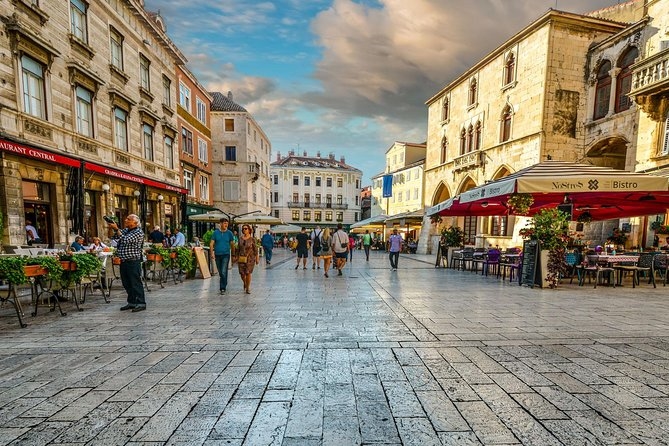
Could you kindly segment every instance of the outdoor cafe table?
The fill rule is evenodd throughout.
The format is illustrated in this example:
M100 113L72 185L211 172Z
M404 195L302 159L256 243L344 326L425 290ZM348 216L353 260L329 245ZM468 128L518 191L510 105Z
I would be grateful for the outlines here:
M620 255L588 255L587 257L589 262L598 263L606 263L606 267L611 267L615 269L615 266L622 263L628 263L636 265L639 259L640 255L630 254L624 254ZM616 284L620 287L622 284L622 270L616 269Z

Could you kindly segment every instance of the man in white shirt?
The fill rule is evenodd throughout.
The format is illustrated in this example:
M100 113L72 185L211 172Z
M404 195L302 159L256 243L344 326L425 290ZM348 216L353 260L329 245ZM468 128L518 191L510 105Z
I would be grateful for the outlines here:
M342 270L346 263L348 255L349 242L349 238L347 233L342 229L342 224L338 223L337 227L337 231L331 236L332 242L332 248L334 252L335 256L335 265L338 271L338 275L341 276L342 274Z
M42 242L35 227L33 225L33 221L29 220L26 220L26 227L25 225L26 232L27 242L30 246L34 243L40 243Z

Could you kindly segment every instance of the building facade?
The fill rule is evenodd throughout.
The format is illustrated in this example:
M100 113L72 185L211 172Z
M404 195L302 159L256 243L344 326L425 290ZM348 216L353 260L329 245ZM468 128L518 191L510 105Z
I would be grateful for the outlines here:
M344 156L337 161L333 153L323 159L319 151L315 157L308 156L306 151L300 156L291 151L285 158L279 153L276 160L271 164L272 190L272 214L285 222L300 226L313 227L317 225L334 228L339 222L347 227L361 218L361 206L360 199L362 172L358 169L346 164Z
M425 169L425 206L432 206L472 188L544 160L584 161L586 154L586 106L592 93L585 80L588 75L589 49L623 31L627 26L623 23L604 18L551 10L498 47L431 98L428 102L428 136ZM520 240L514 232L515 217L500 216L496 217L460 217L442 222L442 226L458 225L465 230L467 244L511 246L519 244ZM434 237L420 237L419 252L430 252L434 245ZM422 233L436 235L440 228L425 217ZM618 6L618 12L634 13L627 4ZM593 165L602 162L593 157Z
M212 162L212 147L210 121L211 96L185 66L177 66L176 74L178 86L177 122L180 136L179 155L179 165L183 182L183 188L187 191L185 207L186 215L200 214L212 210L213 199ZM189 240L193 235L203 233L197 229L193 223L188 223L185 233Z
M423 208L424 167L426 152L426 144L422 144L403 142L396 142L385 152L386 165L383 173L372 177L372 211L370 216L384 214L390 216L419 210ZM392 196L383 198L383 177L387 175L392 175Z
M361 190L360 196L361 212L361 221L371 217L372 190L372 186L364 186Z
M175 97L175 67L187 61L168 37L160 16L146 12L142 3L118 0L91 2L76 0L60 2L41 0L0 0L2 27L0 45L6 57L0 58L0 184L0 210L6 217L3 244L18 245L26 243L25 224L29 222L37 227L40 237L49 245L66 243L76 234L106 236L102 215L113 215L121 222L129 212L139 214L145 229L179 215L183 193L180 173L169 161L176 159L177 119Z
M213 91L211 108L213 159L213 187L214 201L213 206L233 216L241 215L257 211L265 215L269 214L271 207L270 199L271 193L269 170L271 145L268 137L250 113L242 106L234 102L231 91L226 95Z

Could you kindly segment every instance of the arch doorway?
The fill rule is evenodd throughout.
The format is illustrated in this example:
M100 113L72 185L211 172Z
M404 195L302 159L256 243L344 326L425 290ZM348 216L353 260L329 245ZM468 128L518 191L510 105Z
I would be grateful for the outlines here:
M622 137L616 136L602 139L594 143L586 152L586 160L595 166L608 167L620 170L625 170L627 149L629 145L629 141Z

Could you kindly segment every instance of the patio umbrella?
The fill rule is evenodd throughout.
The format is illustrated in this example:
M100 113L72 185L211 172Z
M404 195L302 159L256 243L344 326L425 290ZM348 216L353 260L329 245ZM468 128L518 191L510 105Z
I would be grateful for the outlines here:
M583 164L558 161L547 161L526 168L500 179L472 189L429 209L432 215L451 216L470 215L475 216L506 215L510 213L507 203L509 196L513 193L530 193L535 200L527 214L532 215L544 208L553 208L563 204L571 204L573 208L573 219L587 211L593 220L599 220L664 213L669 206L669 194L667 178Z
M301 227L296 225L290 224L281 224L283 225L279 225L271 226L271 231L277 234L290 234L297 233L301 232Z
M228 215L218 211L212 211L207 213L201 214L197 214L188 216L188 219L192 221L207 222L219 222L221 218L229 218Z
M246 215L239 217L233 217L233 223L238 224L243 224L266 225L276 225L285 224L282 220L276 217L267 215Z
M350 229L366 228L371 229L372 227L376 228L377 227L384 227L385 221L389 216L385 214L381 214L376 216L366 218L368 219L361 220L350 225Z

